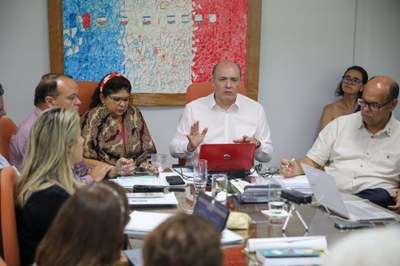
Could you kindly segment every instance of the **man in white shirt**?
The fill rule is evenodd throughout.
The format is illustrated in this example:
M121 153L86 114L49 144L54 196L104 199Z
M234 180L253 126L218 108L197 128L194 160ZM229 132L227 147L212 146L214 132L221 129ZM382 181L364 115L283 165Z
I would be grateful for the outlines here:
M328 124L320 133L313 146L304 157L295 162L285 159L281 159L280 174L287 177L304 174L300 163L305 163L316 168L323 169L333 176L339 189L344 192L351 193L387 208L395 210L400 209L400 196L398 192L400 185L400 123L392 113L398 102L399 87L396 81L386 76L377 76L370 79L365 86L359 102L362 111L350 115L339 117Z
M214 88L214 93L187 104L181 118L176 132L169 146L171 155L176 158L186 158L189 165L198 158L199 146L203 143L236 143L243 142L247 143L251 142L256 144L255 158L259 161L264 162L270 162L273 149L270 131L264 110L261 104L249 98L238 93L241 83L241 68L235 63L231 61L223 61L214 66L212 73L212 84Z

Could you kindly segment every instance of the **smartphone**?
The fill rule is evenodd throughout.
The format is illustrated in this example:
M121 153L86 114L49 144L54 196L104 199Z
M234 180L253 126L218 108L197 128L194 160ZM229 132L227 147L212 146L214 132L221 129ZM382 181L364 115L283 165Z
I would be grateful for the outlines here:
M185 183L182 178L178 175L174 175L172 176L166 176L166 179L170 186L179 185L184 185Z
M355 229L364 228L374 227L375 225L375 224L369 221L335 221L334 223L336 228L343 230Z

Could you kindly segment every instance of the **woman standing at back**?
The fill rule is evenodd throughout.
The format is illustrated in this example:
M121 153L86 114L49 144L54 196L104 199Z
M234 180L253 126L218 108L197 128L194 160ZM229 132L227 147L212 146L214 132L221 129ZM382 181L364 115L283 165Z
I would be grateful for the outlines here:
M66 199L75 192L79 185L75 179L72 170L73 165L82 159L83 140L79 125L79 119L77 111L57 108L52 108L43 112L35 122L31 130L28 149L24 159L24 167L22 171L20 179L17 183L16 188L16 213L17 227L20 251L21 265L31 265L34 261L34 255L37 247L50 226L59 209Z
M365 69L359 66L352 66L347 69L342 77L342 79L338 86L336 90L336 96L341 96L342 98L335 102L325 106L322 113L320 121L320 131L330 122L340 116L351 114L360 110L357 100L360 96L362 92L363 86L367 83L368 79L368 74Z
M156 153L156 148L143 117L139 109L131 104L131 84L128 79L116 72L104 76L92 98L91 109L81 117L82 134L85 139L83 156L86 164L93 166L103 164L114 166L110 172L108 177L112 177L135 174L134 173L136 167L147 167L147 160L152 153Z

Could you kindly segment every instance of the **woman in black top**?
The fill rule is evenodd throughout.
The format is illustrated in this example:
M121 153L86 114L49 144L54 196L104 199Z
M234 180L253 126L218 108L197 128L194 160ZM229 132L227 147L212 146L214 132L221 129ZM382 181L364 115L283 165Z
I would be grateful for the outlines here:
M52 108L43 112L35 122L31 130L28 149L24 159L24 165L20 179L16 186L16 209L17 227L20 251L21 265L29 265L33 263L36 249L64 201L77 190L78 184L73 175L72 166L82 159L83 140L80 129L78 115L76 111L57 108Z

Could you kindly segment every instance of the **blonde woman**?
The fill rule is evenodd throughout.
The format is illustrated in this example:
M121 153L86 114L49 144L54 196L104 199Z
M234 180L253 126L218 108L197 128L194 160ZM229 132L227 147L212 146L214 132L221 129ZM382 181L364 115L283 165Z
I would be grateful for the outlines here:
M81 134L78 114L72 110L56 108L52 108L43 112L35 122L31 130L28 149L24 159L24 167L22 171L20 179L16 186L16 213L20 252L21 261L21 265L31 265L34 261L34 254L39 243L45 234L57 212L66 199L76 191L78 184L74 177L72 170L73 165L82 160L83 140Z

